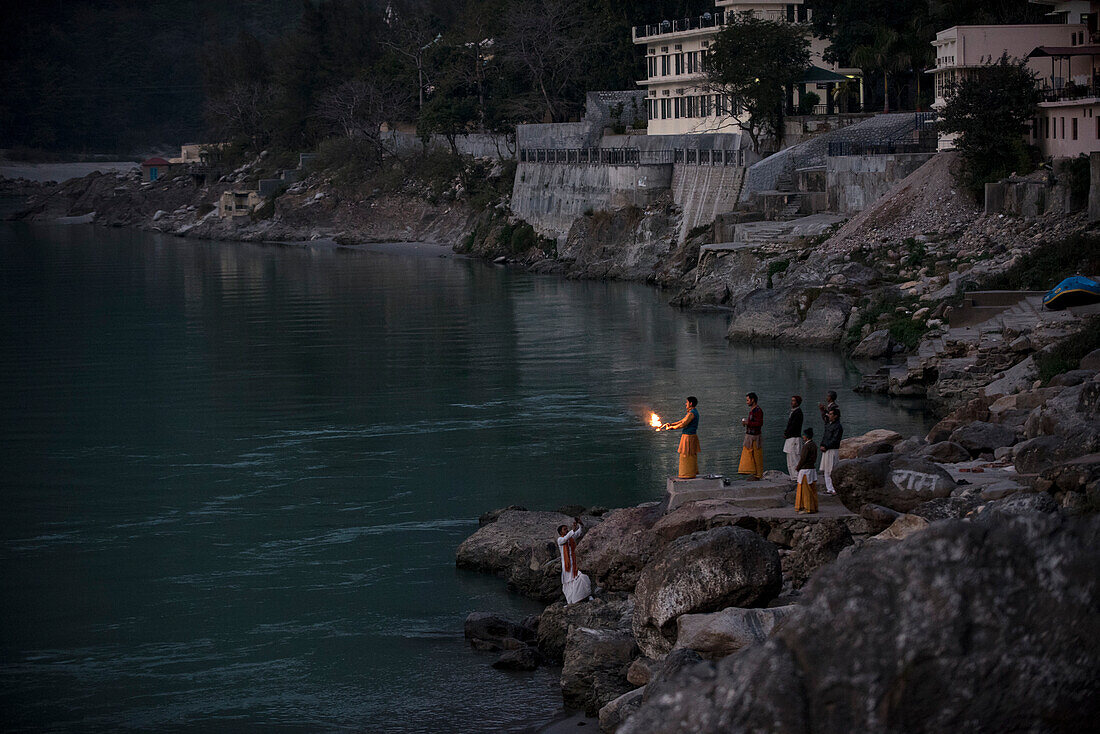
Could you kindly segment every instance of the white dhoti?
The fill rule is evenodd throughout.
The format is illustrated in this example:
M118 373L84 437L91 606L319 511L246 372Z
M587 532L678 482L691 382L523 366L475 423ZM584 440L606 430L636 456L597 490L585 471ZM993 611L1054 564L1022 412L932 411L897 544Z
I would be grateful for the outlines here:
M786 456L788 471L791 478L797 481L798 472L797 468L803 443L801 438L796 437L786 439L783 447L783 451Z
M823 451L820 466L822 474L824 475L826 490L827 494L836 494L831 479L831 473L838 459L839 449L829 449Z
M587 599L591 594L591 582L588 576L584 573L578 572L574 575L569 573L567 579L567 574L563 571L562 578L562 586L567 604L572 604Z
M591 581L587 575L579 571L576 553L576 543L583 533L583 526L570 531L557 539L562 567L562 588L568 605L587 599L591 594L592 590Z

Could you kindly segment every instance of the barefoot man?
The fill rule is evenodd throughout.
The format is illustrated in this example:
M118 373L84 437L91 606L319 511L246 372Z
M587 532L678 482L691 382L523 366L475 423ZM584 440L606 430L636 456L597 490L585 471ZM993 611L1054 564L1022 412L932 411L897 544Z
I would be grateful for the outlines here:
M682 432L678 449L679 459L679 466L678 479L694 479L698 474L698 455L700 451L700 444L697 434L699 419L699 413L697 409L697 397L688 395L685 402L687 413L681 420L673 423L665 423L658 427L658 430L668 430L681 429Z
M748 474L750 480L758 480L762 478L763 470L763 457L761 436L763 420L763 410L759 407L757 395L753 392L746 394L746 405L749 409L748 417L742 419L742 423L745 428L745 436L739 468L739 474Z
M564 524L558 527L559 536L557 540L561 557L562 569L562 588L568 604L572 604L588 598L591 594L591 583L588 576L580 572L576 551L577 542L584 530L579 518L574 518L572 528Z

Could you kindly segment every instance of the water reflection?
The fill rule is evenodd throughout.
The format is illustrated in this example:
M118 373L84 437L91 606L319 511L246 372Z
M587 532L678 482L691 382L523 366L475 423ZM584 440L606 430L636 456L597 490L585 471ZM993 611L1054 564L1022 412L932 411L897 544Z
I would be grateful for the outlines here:
M0 701L12 729L280 725L298 730L373 729L393 732L527 730L561 705L553 670L520 676L496 671L461 641L461 620L474 608L524 615L539 607L505 593L499 580L453 570L453 552L485 509L516 503L543 509L573 502L619 506L655 498L676 464L675 437L646 428L645 411L676 415L688 393L700 396L703 472L736 470L744 392L755 390L766 413L767 462L778 469L788 394L799 391L811 408L828 387L839 389L849 433L885 426L916 433L928 425L922 412L851 393L859 376L835 354L726 344L723 316L676 313L653 288L532 276L461 259L346 250L196 242L123 229L7 226L0 229L0 442L6 449L0 558L5 587L0 613Z

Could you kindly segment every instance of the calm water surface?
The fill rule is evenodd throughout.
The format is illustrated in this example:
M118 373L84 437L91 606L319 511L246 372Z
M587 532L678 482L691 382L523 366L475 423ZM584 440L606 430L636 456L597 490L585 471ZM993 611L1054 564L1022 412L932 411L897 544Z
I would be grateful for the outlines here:
M454 550L486 509L514 503L547 510L569 503L621 506L657 498L676 463L676 435L647 431L640 418L649 408L676 419L688 392L701 398L702 471L736 472L744 392L761 393L770 466L778 469L787 395L800 391L813 405L828 386L839 389L848 433L884 426L918 433L930 422L921 411L853 394L859 375L834 354L726 344L724 316L683 314L664 305L667 296L647 287L537 277L450 257L189 241L124 230L3 225L0 230L0 440L4 452L0 530L0 705L7 730L193 729L422 732L529 731L561 709L555 670L516 675L491 669L492 655L470 651L462 638L462 619L473 609L523 616L540 607L506 592L500 580L454 570Z

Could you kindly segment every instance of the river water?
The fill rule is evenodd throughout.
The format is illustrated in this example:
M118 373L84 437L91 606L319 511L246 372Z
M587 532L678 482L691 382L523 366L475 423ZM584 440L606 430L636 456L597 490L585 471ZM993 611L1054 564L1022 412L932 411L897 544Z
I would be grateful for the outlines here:
M535 276L448 256L445 247L405 252L214 243L93 227L2 225L0 234L0 440L4 452L0 530L0 700L6 731L150 729L422 732L529 731L561 710L555 670L518 674L493 670L491 654L471 651L462 639L462 618L475 609L523 617L540 607L506 592L500 580L454 569L454 550L476 527L479 512L514 503L547 510L569 503L615 507L656 499L675 464L676 435L652 433L641 420L649 408L678 419L686 393L700 397L702 472L736 472L744 392L758 391L766 415L767 463L777 469L788 394L802 392L813 406L828 387L839 389L848 434L882 426L916 434L930 424L922 410L852 393L859 375L837 355L725 343L726 316L679 313L652 287Z

